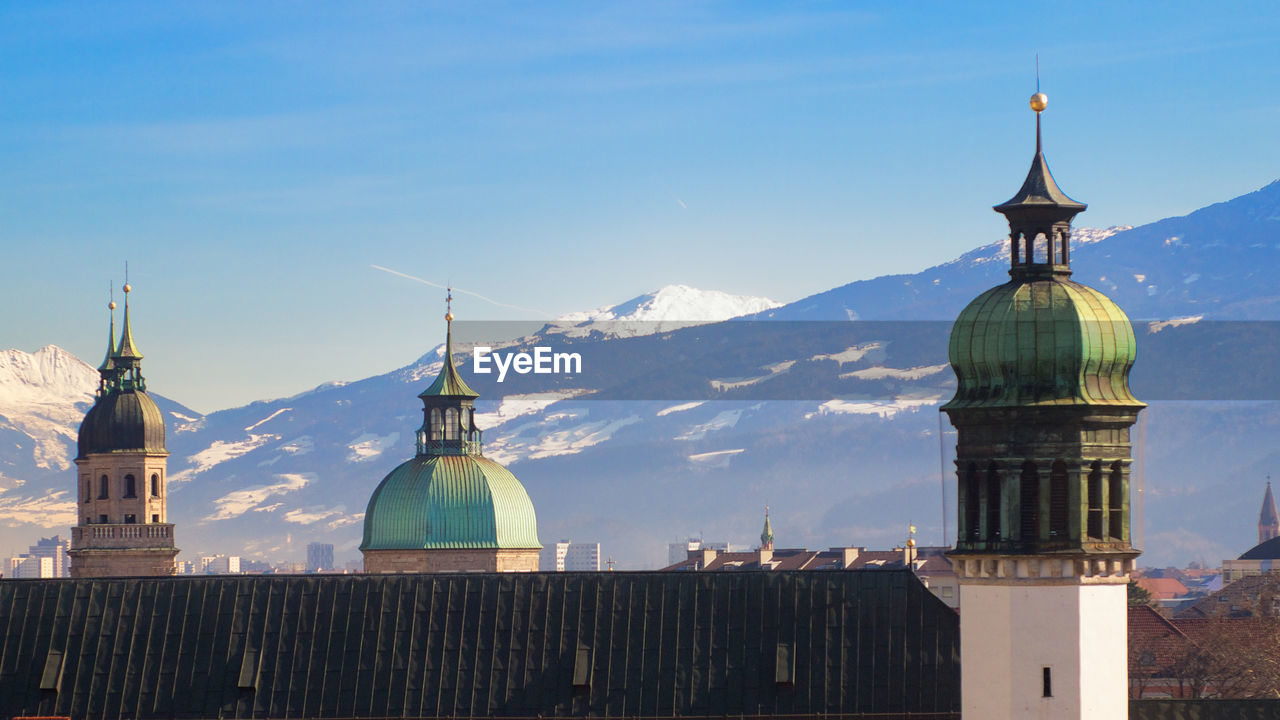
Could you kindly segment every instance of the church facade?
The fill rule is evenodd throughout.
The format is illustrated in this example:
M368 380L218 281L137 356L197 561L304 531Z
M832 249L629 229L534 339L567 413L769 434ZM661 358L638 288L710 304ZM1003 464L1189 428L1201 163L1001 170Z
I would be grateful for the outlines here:
M125 283L124 322L118 345L112 319L106 356L99 368L100 381L94 404L86 414L79 429L77 445L77 525L72 528L70 556L72 577L83 578L174 575L177 551L172 524L167 519L167 456L164 419L154 400L147 393L141 366L142 357L133 339L128 297L132 288Z
M951 556L960 584L963 717L990 720L1022 718L1122 718L1127 716L1126 586L1138 551L1131 545L1129 491L1131 457L1130 430L1143 406L1129 391L1129 373L1137 353L1133 331L1126 314L1101 292L1071 280L1070 245L1071 219L1086 207L1059 190L1042 152L1040 118L1048 99L1038 92L1030 102L1036 113L1036 152L1025 182L1014 198L993 208L1007 217L1010 229L1010 280L978 296L960 313L950 336L949 359L958 379L956 395L942 408L957 429L958 537Z

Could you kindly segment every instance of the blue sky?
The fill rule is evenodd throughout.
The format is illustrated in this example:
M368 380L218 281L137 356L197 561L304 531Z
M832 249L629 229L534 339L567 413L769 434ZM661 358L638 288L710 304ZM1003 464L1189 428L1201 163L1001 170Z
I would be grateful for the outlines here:
M0 212L6 283L17 308L0 318L0 346L30 351L52 342L96 363L102 351L107 287L130 261L137 337L152 389L204 411L297 392L325 381L356 379L405 365L441 339L440 292L372 268L382 266L552 314L611 304L672 282L791 301L853 280L920 269L1000 237L1004 227L990 207L1016 192L1031 156L1035 54L1050 105L1045 117L1046 152L1063 189L1091 206L1078 225L1140 224L1243 194L1280 177L1280 12L1273 4L1107 3L225 3L10 3L0 6ZM529 319L537 316L466 299L455 310L466 319Z

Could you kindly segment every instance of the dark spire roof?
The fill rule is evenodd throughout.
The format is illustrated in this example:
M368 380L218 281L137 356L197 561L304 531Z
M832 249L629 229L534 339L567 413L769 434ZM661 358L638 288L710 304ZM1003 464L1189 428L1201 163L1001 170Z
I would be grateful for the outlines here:
M446 312L447 331L442 370L433 383L418 396L423 399L435 397L453 397L478 398L479 394L469 387L459 374L454 364L451 340L451 325L453 317L451 309Z
M1040 112L1036 114L1036 150L1030 169L1019 192L1003 203L992 208L1009 218L1011 222L1033 213L1038 219L1047 214L1062 218L1062 221L1068 221L1076 214L1086 209L1088 205L1073 200L1059 188L1050 171L1042 150L1041 123Z
M114 371L114 364L113 359L117 350L115 340L114 315L115 303L110 302L108 307L111 311L109 324L108 343L107 351L101 364L98 369L104 380L113 369Z
M113 358L118 361L125 361L125 364L136 364L144 357L137 348L132 336L128 295L132 288L127 282L124 286L125 296L124 322L119 346Z
M1280 515L1278 515L1275 501L1273 495L1270 481L1268 480L1260 513L1259 525L1266 526L1271 526L1280 525Z
M1036 113L1036 151L1029 171L1020 190L1009 200L992 208L1007 218L1010 228L1011 264L1010 275L1016 278L1032 278L1070 275L1069 252L1070 225L1072 218L1088 206L1070 198L1059 188L1050 171L1042 150L1041 123L1040 115L1047 105L1047 97L1038 91L1031 99L1031 107Z
M772 549L774 537L771 527L768 507L766 507L765 519L761 535L762 549Z

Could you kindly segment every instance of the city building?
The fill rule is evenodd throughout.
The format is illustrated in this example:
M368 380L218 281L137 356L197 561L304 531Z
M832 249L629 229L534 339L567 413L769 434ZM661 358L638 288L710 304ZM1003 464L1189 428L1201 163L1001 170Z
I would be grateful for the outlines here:
M1129 502L1130 430L1143 406L1129 391L1129 373L1135 358L1135 338L1127 315L1103 293L1071 280L1070 247L1071 220L1087 207L1060 191L1042 153L1041 116L1048 98L1037 92L1030 101L1036 117L1036 149L1029 173L1015 197L993 208L1007 218L1010 230L1010 281L982 293L961 312L952 328L948 357L958 380L955 396L942 407L957 430L958 538L951 557L960 585L963 717L988 720L1023 718L1123 718L1127 716L1126 587L1137 551L1130 544Z
M1269 698L1272 705L1280 694L1280 668L1275 659L1275 649L1280 640L1280 619L1272 617L1166 617L1149 606L1133 605L1128 607L1129 695L1132 699L1170 698L1178 699L1215 698L1216 713L1184 705L1179 715L1186 717L1243 717L1256 716L1245 708L1226 706L1224 700L1246 698Z
M59 535L49 538L41 538L35 545L29 546L27 553L9 558L3 573L5 577L16 578L58 578L70 576L68 551L70 547L70 540Z
M684 561L687 557L689 552L705 549L723 553L743 550L745 546L723 542L705 541L700 538L690 537L683 541L669 543L667 565L673 565Z
M575 543L567 540L563 540L543 549L540 561L540 569L560 572L601 571L601 552L599 543Z
M22 622L0 623L0 652L0 717L71 717L83 720L185 718L485 718L868 717L955 720L959 702L958 621L956 614L923 589L914 575L903 570L866 570L838 573L607 573L496 573L258 576L0 582L0 617L20 617Z
M53 560L48 557L43 557L24 555L9 558L5 570L5 576L13 579L56 578Z
M692 571L826 571L880 569L906 569L912 571L925 587L952 609L959 609L959 593L957 579L947 554L949 547L917 547L913 537L909 537L904 545L887 551L869 551L864 547L838 547L823 551L794 548L774 549L774 536L767 508L760 547L751 551L720 551L710 547L690 548L685 557L663 568L663 572Z
M1269 573L1280 572L1280 517L1277 513L1269 479L1265 491L1259 518L1258 529L1259 543L1235 559L1225 559L1222 564L1223 582L1229 584L1241 578Z
M452 356L451 310L445 316L447 327L442 369L432 384L418 396L423 402L423 423L417 434L417 455L391 471L374 490L366 510L362 545L366 573L486 571L507 572L538 571L540 545L533 504L521 483L508 469L482 455L482 432L474 422L474 400L480 396L459 375Z
M926 588L952 609L959 609L960 599L957 580L951 562L946 554L951 548L941 547L895 548L891 550L868 550L864 547L834 547L826 551L788 548L765 550L720 552L709 548L689 551L686 558L663 569L663 571L721 571L730 570L753 571L823 571L885 569L910 569Z
M327 543L311 542L307 548L307 559L306 568L307 572L313 572L329 571L335 569L334 558L334 545Z
M148 394L141 368L142 355L133 340L129 303L130 285L126 284L123 328L118 345L115 340L114 301L108 306L112 312L106 356L99 368L100 380L94 404L86 414L79 428L76 460L79 523L72 530L70 555L72 576L82 578L122 576L162 576L175 574L174 526L167 521L165 424L160 410Z
M203 574L239 574L241 570L241 558L237 556L231 556L221 554L213 556L203 556L198 559L196 572Z

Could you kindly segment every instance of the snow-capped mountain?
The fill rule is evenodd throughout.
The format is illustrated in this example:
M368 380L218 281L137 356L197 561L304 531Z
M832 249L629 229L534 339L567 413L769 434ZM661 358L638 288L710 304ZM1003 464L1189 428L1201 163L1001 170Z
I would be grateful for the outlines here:
M631 568L661 565L666 543L691 534L747 544L757 534L764 504L770 504L780 544L893 546L914 523L927 543L943 542L954 520L954 481L947 475L954 436L935 408L955 387L946 363L945 332L958 310L979 292L1008 278L1000 242L918 273L862 281L743 317L749 302L710 302L707 314L691 315L689 299L707 294L669 288L613 307L568 316L559 326L674 323L671 328L628 337L599 331L570 336L553 330L515 342L565 345L604 369L570 376L525 376L506 383L460 368L482 397L477 406L487 454L509 465L531 493L544 544L561 538L602 542L604 554ZM1183 389L1218 385L1204 396L1230 398L1230 387L1274 373L1271 323L1249 323L1231 331L1230 352L1202 353L1204 325L1184 318L1271 318L1280 314L1280 296L1270 270L1279 261L1280 183L1246 196L1136 229L1076 230L1075 278L1109 292L1134 317L1179 322L1135 323L1141 349L1134 385L1151 404L1136 432L1146 532L1135 534L1149 564L1216 561L1248 549L1264 476L1280 465L1272 440L1280 426L1280 403L1161 402ZM170 511L183 552L231 552L277 560L301 557L309 541L334 542L340 558L356 559L365 504L381 477L413 454L413 433L422 420L417 394L441 366L437 348L409 366L357 382L321 386L307 393L201 416L163 403L169 422ZM97 379L91 368L51 349L31 355L9 353L0 387L0 501L0 540L19 550L38 536L65 530L74 507L69 469L75 430ZM1227 372L1177 375L1197 353L1234 361ZM847 323L849 317L937 322ZM943 510L944 482L953 499Z
M583 337L593 331L606 335L631 337L662 332L692 325L721 321L762 312L781 307L782 303L763 297L736 295L714 290L703 290L675 283L615 305L565 314L543 329L543 333L552 333Z
M710 322L725 320L779 307L783 304L763 297L736 295L714 290L702 290L685 285L667 285L656 291L644 294L618 304L587 311L571 312L556 319L560 322L642 322L687 321Z
M32 353L15 350L0 351L0 447L5 448L0 454L0 521L12 528L46 528L51 532L63 531L75 522L74 474L72 470L79 424L91 403L99 381L99 374L92 366L57 346L48 345ZM198 419L198 414L157 395L157 403L165 414L170 433ZM22 550L37 539L27 533L17 540L0 530L0 542L10 539L9 545Z

